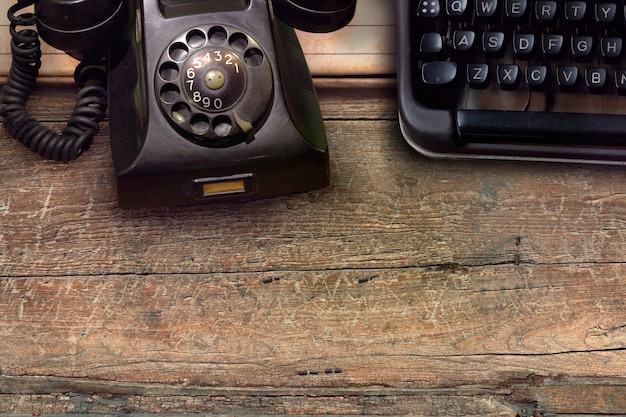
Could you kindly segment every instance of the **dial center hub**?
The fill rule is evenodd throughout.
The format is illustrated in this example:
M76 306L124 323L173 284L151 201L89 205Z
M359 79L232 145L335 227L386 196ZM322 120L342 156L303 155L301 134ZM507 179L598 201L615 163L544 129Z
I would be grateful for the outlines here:
M222 88L226 82L226 78L224 73L219 69L211 69L206 72L204 79L205 84L209 89L214 90L218 90Z
M246 87L246 77L243 65L237 54L232 51L209 47L200 50L187 59L184 70L183 78L184 90L191 103L205 111L212 112L220 112L235 105L243 95Z

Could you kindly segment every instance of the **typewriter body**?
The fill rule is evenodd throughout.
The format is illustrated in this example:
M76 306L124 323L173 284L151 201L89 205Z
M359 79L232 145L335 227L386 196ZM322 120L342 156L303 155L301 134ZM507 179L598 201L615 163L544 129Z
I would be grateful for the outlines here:
M626 12L623 2L526 0L396 0L398 23L398 90L401 129L408 143L422 153L433 157L520 159L626 164Z

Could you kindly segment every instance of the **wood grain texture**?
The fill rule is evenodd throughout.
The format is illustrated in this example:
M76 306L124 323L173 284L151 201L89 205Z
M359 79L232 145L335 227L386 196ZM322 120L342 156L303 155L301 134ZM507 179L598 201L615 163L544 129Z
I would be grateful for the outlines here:
M616 167L510 162L429 160L418 155L405 144L398 130L393 87L380 83L363 90L351 82L317 82L331 148L332 184L326 189L248 203L124 211L116 207L115 181L105 123L91 149L70 165L45 162L0 132L0 416L86 414L143 416L206 413L229 416L272 415L561 416L626 414L626 297L625 268L626 168ZM72 107L72 86L62 78L42 82L32 112L57 129Z

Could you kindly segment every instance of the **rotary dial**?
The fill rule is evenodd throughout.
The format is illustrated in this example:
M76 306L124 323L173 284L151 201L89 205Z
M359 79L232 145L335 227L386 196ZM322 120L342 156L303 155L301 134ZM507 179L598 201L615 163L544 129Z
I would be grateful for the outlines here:
M244 31L225 25L213 25L190 29L172 41L158 63L158 72L155 77L155 89L161 110L173 127L187 139L204 146L230 146L251 138L254 131L259 127L270 108L273 96L271 67L265 54L258 43Z

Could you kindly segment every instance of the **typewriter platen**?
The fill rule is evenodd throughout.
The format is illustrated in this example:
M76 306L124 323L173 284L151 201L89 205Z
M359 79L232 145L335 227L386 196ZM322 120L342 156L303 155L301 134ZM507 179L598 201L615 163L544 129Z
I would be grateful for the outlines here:
M398 23L398 78L400 122L405 139L422 154L438 157L552 160L600 163L626 163L626 4L621 2L527 0L396 0Z

